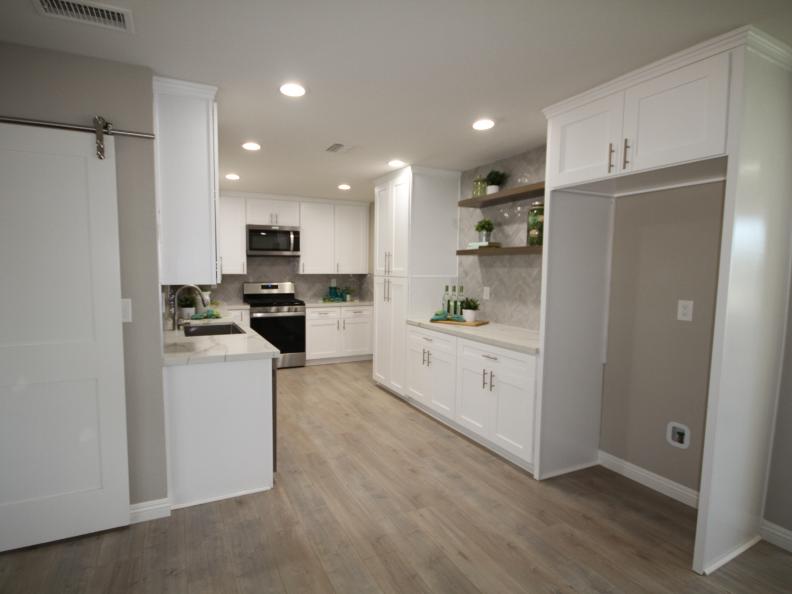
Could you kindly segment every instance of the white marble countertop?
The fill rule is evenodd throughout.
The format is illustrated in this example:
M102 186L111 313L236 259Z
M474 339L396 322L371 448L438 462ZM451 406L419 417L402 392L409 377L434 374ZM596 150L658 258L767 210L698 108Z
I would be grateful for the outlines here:
M163 365L168 366L259 359L271 359L279 356L281 352L248 326L225 316L218 319L206 320L193 320L188 323L194 325L227 324L234 323L243 330L243 334L186 337L182 329L174 331L168 330L164 331Z
M408 319L407 324L425 329L463 338L489 345L529 354L539 354L539 333L528 329L497 323L491 323L477 327L452 325L432 323L424 320Z
M309 308L336 307L357 307L372 306L374 302L370 301L359 301L337 302L323 302L306 302L306 307Z

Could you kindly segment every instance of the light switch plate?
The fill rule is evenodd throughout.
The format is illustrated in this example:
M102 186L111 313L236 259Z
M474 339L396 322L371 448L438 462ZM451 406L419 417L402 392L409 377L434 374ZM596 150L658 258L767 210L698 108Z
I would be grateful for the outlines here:
M490 298L490 287L486 286L483 289L482 299L485 300L489 300Z
M127 323L132 322L132 306L131 299L127 298L122 298L121 300L122 322Z
M691 322L693 318L693 312L694 302L691 300L678 300L677 320Z

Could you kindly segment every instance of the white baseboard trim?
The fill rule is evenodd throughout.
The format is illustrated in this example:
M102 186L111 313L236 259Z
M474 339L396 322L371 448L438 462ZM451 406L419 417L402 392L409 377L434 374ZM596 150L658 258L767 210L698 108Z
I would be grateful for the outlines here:
M730 552L724 555L719 559L704 569L704 575L710 575L718 569L743 553L749 549L762 539L757 535L741 545L737 547Z
M305 366L311 366L331 364L356 362L365 361L369 361L373 359L373 355L360 355L362 356L338 357L306 360Z
M599 459L594 461L573 465L549 472L543 472L535 478L538 480L545 480L589 468L600 464Z
M674 499L693 508L697 508L698 502L698 492L680 484L603 451L599 451L599 464L615 472Z
M792 530L787 529L763 519L760 526L760 534L763 539L787 551L792 552Z
M164 499L152 500L138 503L130 505L130 524L134 524L142 522L171 516L171 506L169 498L162 498Z
M174 503L171 505L171 509L177 509L219 501L240 496L248 495L270 490L274 487L270 485L267 486L245 490L223 495L180 503Z

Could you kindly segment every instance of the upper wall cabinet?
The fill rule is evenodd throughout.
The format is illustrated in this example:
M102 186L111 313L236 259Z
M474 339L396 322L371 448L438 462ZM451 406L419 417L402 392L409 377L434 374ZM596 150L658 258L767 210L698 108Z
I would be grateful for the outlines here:
M369 205L349 205L305 202L300 204L300 253L300 274L367 274L369 263Z
M729 83L729 54L723 53L630 86L626 89L579 106L552 114L548 126L548 185L563 186L601 178L620 173L640 171L719 155L725 153Z
M216 284L220 279L216 235L216 211L218 191L217 156L216 87L155 77L153 87L154 91L156 178L156 189L159 225L160 269L160 284Z
M218 241L220 253L221 269L222 274L246 274L247 257L246 252L246 207L245 198L234 196L226 196L221 198L219 208Z
M266 225L289 226L296 227L300 225L300 206L298 202L283 200L260 198L247 198L247 224L254 225Z

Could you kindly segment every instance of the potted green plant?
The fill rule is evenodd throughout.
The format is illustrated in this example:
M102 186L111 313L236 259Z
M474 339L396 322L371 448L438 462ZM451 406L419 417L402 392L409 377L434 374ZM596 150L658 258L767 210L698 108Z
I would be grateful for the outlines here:
M486 181L487 185L486 190L487 195L499 192L501 187L508 178L508 174L504 172L496 170L491 170L486 177Z
M489 219L482 219L476 224L475 229L479 234L479 241L483 243L485 242L489 242L491 237L492 232L494 229L494 223Z
M196 312L195 306L196 302L195 296L190 294L179 296L178 304L179 310L178 315L179 319L191 319Z
M475 322L477 318L477 312L479 308L479 300L472 298L464 298L461 303L462 313L463 317L466 322Z

